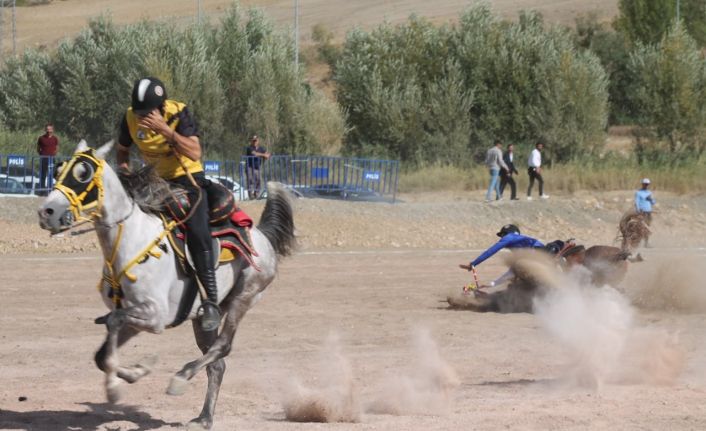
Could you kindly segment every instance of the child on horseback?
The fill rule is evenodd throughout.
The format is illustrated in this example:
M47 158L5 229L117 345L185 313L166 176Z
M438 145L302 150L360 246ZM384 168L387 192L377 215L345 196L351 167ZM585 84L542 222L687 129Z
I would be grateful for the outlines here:
M537 239L521 234L519 228L513 224L507 224L501 228L496 235L501 238L500 240L485 251L468 265L461 265L461 268L471 270L504 248L512 249L525 248L535 248L544 249L544 244ZM490 287L502 284L514 276L513 270L509 270L495 280L490 283Z
M155 170L160 177L185 189L192 204L191 212L184 224L188 230L187 243L193 259L198 278L205 290L207 297L202 306L203 312L201 324L204 331L218 330L220 322L215 271L215 257L211 248L211 240L209 228L208 202L206 190L211 184L205 177L204 170L200 160L202 152L197 125L191 112L185 104L167 98L166 90L162 82L155 78L147 77L135 81L132 93L132 101L121 121L116 155L119 169L129 169L130 147L134 142L139 150L145 162L154 166Z

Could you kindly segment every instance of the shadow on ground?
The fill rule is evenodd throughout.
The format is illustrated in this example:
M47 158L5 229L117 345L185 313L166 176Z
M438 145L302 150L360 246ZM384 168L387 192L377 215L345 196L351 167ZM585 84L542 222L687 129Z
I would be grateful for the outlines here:
M59 411L45 410L18 412L0 409L0 429L22 429L32 431L58 430L75 431L82 431L95 430L101 427L107 430L116 430L124 429L120 426L111 427L109 424L113 422L129 422L136 425L129 428L135 431L145 431L158 429L164 427L182 428L182 424L178 422L169 423L162 420L153 418L150 414L139 410L135 407L129 406L114 405L105 403L79 403L89 409L86 411L60 410Z

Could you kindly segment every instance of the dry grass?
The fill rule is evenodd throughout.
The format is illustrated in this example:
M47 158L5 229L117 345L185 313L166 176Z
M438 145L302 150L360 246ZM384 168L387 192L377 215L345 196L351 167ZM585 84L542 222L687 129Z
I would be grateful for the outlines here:
M74 36L87 25L89 19L103 13L109 12L117 24L126 24L145 19L160 19L173 18L178 23L194 22L196 15L196 1L151 0L147 2L139 0L64 0L36 6L17 8L17 47L20 53L24 48L45 46L51 48L61 39ZM301 41L305 44L311 43L311 30L314 25L322 24L334 32L337 40L342 40L346 32L355 27L371 28L385 21L396 23L406 20L410 14L427 17L434 22L446 22L456 20L459 14L473 3L466 0L390 0L383 2L375 0L299 0ZM515 19L519 10L535 9L543 13L547 21L571 25L578 14L595 11L601 19L611 19L617 12L618 0L595 0L591 2L580 0L487 0L494 11L506 18ZM241 0L240 4L246 7L255 6L263 9L268 16L282 28L291 28L293 24L293 2L289 0ZM216 21L233 0L202 0L202 14L212 21ZM2 51L7 52L12 49L11 26L6 24L3 28ZM6 8L5 23L11 22L10 8Z
M682 194L689 193L706 193L706 161L694 161L688 164L676 167L670 166L643 167L630 160L613 160L608 162L597 160L592 162L573 162L548 168L543 171L546 192L550 194L557 192L572 193L579 190L597 190L601 191L637 189L641 178L649 177L657 189L670 191ZM400 192L404 193L426 191L455 190L478 190L487 188L489 180L487 169L482 164L471 168L433 166L401 173L399 182ZM520 174L515 178L518 189L518 196L524 196L528 185L528 177L525 170L518 167ZM533 192L537 194L536 185Z

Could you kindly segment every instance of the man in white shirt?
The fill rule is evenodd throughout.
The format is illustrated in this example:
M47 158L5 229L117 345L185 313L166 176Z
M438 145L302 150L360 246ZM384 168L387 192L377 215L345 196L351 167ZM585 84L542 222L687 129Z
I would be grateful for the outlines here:
M528 161L529 186L527 193L527 200L532 200L531 193L535 180L538 181L539 192L540 198L546 199L550 196L543 194L543 179L541 175L542 170L541 167L541 152L543 149L543 143L537 142L534 150L530 154Z

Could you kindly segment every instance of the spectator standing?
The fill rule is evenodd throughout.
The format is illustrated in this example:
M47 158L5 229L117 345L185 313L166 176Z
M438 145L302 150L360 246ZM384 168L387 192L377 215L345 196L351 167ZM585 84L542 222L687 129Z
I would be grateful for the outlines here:
M649 189L651 182L649 178L644 178L641 182L641 189L635 192L635 208L637 213L643 215L646 224L650 227L652 219L652 208L655 203L652 193ZM645 247L649 247L648 241L650 236L646 236L644 241Z
M511 188L511 200L518 200L516 193L516 184L513 177L513 174L518 174L513 162L514 162L514 153L513 155L514 148L514 144L508 144L507 151L503 155L503 160L508 169L501 169L500 194L503 195L506 185L509 184Z
M485 198L486 202L491 202L491 192L495 190L496 201L501 199L500 183L499 183L498 179L501 168L508 170L508 167L503 160L502 147L502 143L500 140L496 140L493 147L488 150L486 156L485 163L489 170L490 176L490 183Z
M249 199L257 199L261 193L261 174L260 170L263 159L265 160L269 159L270 154L264 147L260 146L258 136L254 135L250 140L250 144L246 149L246 154L247 158L246 165L246 173L248 185L248 193Z
M37 151L40 157L40 188L45 189L52 186L51 182L54 159L58 150L59 142L58 137L54 135L54 129L53 124L49 123L45 127L45 133L38 138L37 145ZM49 183L47 183L47 178L49 178Z
M549 198L549 196L544 194L543 188L542 167L541 169L542 160L541 153L544 147L543 143L537 142L534 150L530 154L528 161L528 166L529 184L527 194L527 200L532 200L531 193L535 180L538 181L539 192L540 198L545 199Z

